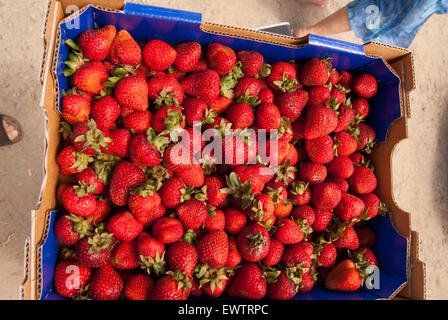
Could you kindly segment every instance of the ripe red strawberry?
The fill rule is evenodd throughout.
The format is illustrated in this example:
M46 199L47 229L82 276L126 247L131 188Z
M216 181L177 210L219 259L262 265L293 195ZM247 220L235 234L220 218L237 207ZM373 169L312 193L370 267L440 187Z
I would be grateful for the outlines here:
M299 226L292 220L290 219L284 219L279 221L277 225L277 229L275 233L275 238L284 244L293 244L298 243L303 240L303 233Z
M275 130L279 128L282 122L280 111L278 109L274 104L270 103L262 103L257 109L256 119L256 123L257 129L266 130L266 131Z
M276 218L274 214L274 203L271 197L266 194L262 193L257 195L254 200L252 204L245 210L245 212L253 222L259 222L263 224L267 227L272 226L275 222Z
M369 194L364 194L359 196L359 197L363 202L367 210L365 214L366 214L367 217L374 218L379 212L379 214L383 214L387 212L387 208L376 195L372 193L367 193Z
M111 256L111 263L115 268L124 270L127 269L134 269L138 267L140 259L138 255L137 248L137 244L135 240L133 241L123 241L117 244L112 251Z
M122 121L123 127L124 127L130 130L136 134L144 133L149 129L151 121L151 117L152 115L150 111L136 111L132 113L123 117L122 116Z
M255 116L252 108L248 105L244 103L237 103L230 106L226 113L226 117L232 124L232 129L243 129L251 126L255 119Z
M286 247L282 259L282 263L287 267L300 267L303 271L307 271L311 267L312 261L312 256L314 252L312 245L308 242L303 241L296 244L291 245Z
M122 29L123 30L118 31L111 45L109 54L109 58L112 63L116 65L121 64L127 65L131 65L135 66L140 64L142 60L142 54L140 46L138 44L126 30Z
M79 184L82 185L86 185L90 187L89 190L92 194L100 194L103 192L104 188L104 181L101 180L97 175L95 171L92 167L89 167L84 170L76 175L76 179Z
M208 45L207 55L207 59L209 64L210 69L215 70L220 76L224 76L230 71L231 71L235 64L237 58L234 50L229 47L223 45L218 43L212 43Z
M223 267L226 264L228 256L228 238L227 234L223 231L217 231L206 234L200 241L197 246L198 255L200 262L206 263L212 267L217 268Z
M365 206L362 200L353 195L347 193L342 195L341 201L334 211L336 215L344 221L349 221L352 219L359 217L364 210Z
M330 76L328 82L329 83L333 85L337 85L338 84L340 80L340 76L339 72L335 69L331 69L330 74Z
M113 129L117 126L115 122L121 114L121 109L115 99L110 96L106 96L97 100L93 103L91 113L91 117L95 122L97 126L100 130L109 130Z
M65 208L68 212L81 217L89 217L93 215L96 209L96 200L94 196L91 192L92 188L84 184L82 186L78 185L71 187L67 188L64 192L62 196L62 200Z
M324 182L327 176L327 169L324 165L312 162L313 161L310 161L303 163L300 169L299 174L300 178L304 181L309 183L312 185L318 184L319 183Z
M332 177L328 177L330 178L327 178L326 182L331 182L337 185L340 189L342 193L347 193L349 188L349 186L348 182L344 179Z
M209 213L204 225L204 229L208 232L219 231L224 231L225 229L225 222L226 224L224 212L218 209L209 208Z
M347 90L352 90L353 86L353 77L349 72L345 71L341 71L340 74L339 84L345 88Z
M115 238L124 241L131 241L137 237L143 230L143 225L139 222L137 220L129 211L126 211L113 215L109 220L107 224L107 231L113 233Z
M308 103L313 105L317 104L318 105L324 105L328 103L330 99L330 89L326 86L316 86L309 89L309 98Z
M378 90L378 84L376 78L369 74L364 74L355 78L353 84L353 89L356 94L361 97L369 99L375 96Z
M322 209L318 209L316 210L315 211L315 220L312 226L312 228L316 231L322 231L326 229L330 222L333 216L333 212L332 210Z
M61 217L57 220L55 224L54 229L55 234L63 244L70 245L74 245L81 238L87 235L91 235L92 228L88 220L84 219L81 217L66 214Z
M336 107L344 103L346 99L346 93L345 93L343 88L339 86L333 86L330 93L331 95L330 102L330 106L334 106Z
M73 131L74 146L77 151L92 155L96 153L100 154L108 149L109 145L112 141L108 136L108 132L98 129L94 120L92 119L88 121L77 125L76 125Z
M367 99L358 97L352 100L352 107L355 113L355 116L357 120L361 120L367 117L369 113L369 103Z
M309 203L311 200L312 195L311 190L309 187L309 183L307 183L303 181L296 181L290 185L289 192L289 197L293 204L300 206Z
M376 134L372 127L364 123L360 123L354 127L353 130L353 136L357 139L358 143L358 150L360 151L364 151L369 154L372 150L375 144Z
M332 162L330 162L327 166L328 173L334 177L338 178L345 179L349 178L353 173L354 172L354 168L353 163L349 157L345 156L339 156L334 158Z
M241 99L242 101L252 105L255 105L258 96L260 92L261 88L260 80L252 77L244 77L239 79L236 85L233 90L235 99Z
M262 260L266 266L273 266L278 264L281 260L283 255L284 249L284 244L279 241L275 238L271 238L270 240L270 244L268 253L264 259Z
M282 92L292 92L296 90L298 86L296 70L294 65L290 63L286 62L277 62L272 65L271 73L266 77L266 81L270 88L277 92L281 91ZM279 105L276 103L277 107Z
M143 47L142 52L143 61L146 66L150 69L156 71L163 71L173 64L177 57L177 53L175 49L165 42L161 40L151 40Z
M227 97L219 96L217 99L208 103L209 109L211 111L217 114L221 114L225 112L232 103L233 101L232 99ZM217 119L220 120L217 116L214 120L216 121ZM219 124L219 120L217 123Z
M57 161L60 167L61 173L65 175L71 175L76 174L86 169L89 163L94 161L93 157L89 155L76 151L75 147L69 146L61 150L57 157Z
M154 287L154 282L152 278L147 275L143 274L134 274L127 279L124 284L123 292L126 298L130 300L148 300L151 292Z
M258 97L258 101L259 99L260 103L274 103L274 95L272 91L273 90L267 89L262 89L259 94Z
M194 164L191 169L185 170L179 170L175 172L175 176L177 176L185 185L193 187L198 188L202 187L204 184L204 173L202 168L200 164Z
M143 171L139 168L131 163L127 161L123 161L116 165L110 182L109 188L109 192L110 198L113 203L118 206L122 206L126 204L128 200L129 194L131 188L144 183L146 179Z
M338 119L338 124L334 132L338 132L345 131L349 128L350 124L355 120L355 113L351 107L344 104L341 104L338 109L337 111Z
M333 139L328 135L324 135L324 136L310 140L305 140L305 148L307 152L308 156L313 162L323 164L327 164L333 161L334 157L334 150Z
M312 202L315 208L332 210L338 205L341 200L341 191L338 186L333 183L321 183L316 185L315 185L313 189Z
M341 291L346 292L350 292L358 290L362 284L362 279L358 271L354 262L350 258L342 261L331 270L327 277L325 283L325 287L330 290Z
M207 103L203 100L194 98L187 98L183 104L184 112L186 121L189 126L193 127L195 121L196 122L203 122L208 114L207 113L208 107Z
M124 106L121 106L121 116L122 118L127 116L135 112L136 112L136 110L132 108Z
M185 128L185 118L182 113L182 111L179 107L171 106L164 106L154 113L151 120L151 126L157 134L162 135L168 135L172 131L176 129L181 129Z
M225 218L225 230L227 233L235 235L239 233L243 228L246 224L247 219L245 214L239 210L234 208L228 208L224 210Z
M313 58L306 62L303 66L301 70L299 79L302 84L306 86L321 86L327 83L329 79L332 70L331 65L331 61L323 59Z
M295 221L300 224L304 227L313 225L316 219L316 216L314 211L312 207L308 205L303 205L295 208L291 215L294 220ZM305 229L307 228L303 228L306 230L301 230L303 231L307 230Z
M169 142L168 138L157 136L153 129L148 129L147 134L140 134L134 137L131 141L129 145L129 155L131 160L133 164L139 167L151 167L159 165L162 161L162 153Z
M221 88L221 82L219 76L217 72L213 70L207 70L195 72L189 75L182 79L180 83L182 88L185 93L193 97L200 98L204 100L208 103L215 101L220 96Z
M308 92L298 89L293 92L287 92L281 93L276 96L274 100L276 105L280 111L281 115L289 118L291 123L296 121L302 113L303 110L308 101Z
M174 218L170 217L163 217L156 220L152 226L152 235L161 242L165 244L173 243L178 241L182 238L183 234L183 229L182 225L180 221Z
M358 145L358 143L355 138L351 136L348 132L344 131L335 134L334 137L335 153L339 156L349 156L354 153L357 149Z
M228 291L229 295L233 297L254 300L258 300L262 298L266 295L267 289L267 285L265 280L259 267L254 263L245 263L242 267L238 272L232 282L230 286Z
M205 183L204 181L205 188L204 197L201 197L198 199L206 201L208 205L212 207L216 207L223 203L223 202L227 197L227 193L221 192L221 189L225 188L226 184L225 180L221 177L215 176L210 176L205 178Z
M111 212L111 208L108 202L101 198L97 200L96 210L94 214L91 218L92 219L92 223L98 223L104 221L109 217Z
M359 263L359 265L365 266L372 265L376 265L378 264L377 259L375 255L372 250L368 248L364 248L360 247L359 249L355 250L351 255L355 258L355 262Z
M338 117L330 108L314 105L309 107L305 117L304 130L304 136L307 140L319 138L328 134L334 131L338 124Z
M78 43L79 47L82 51L85 58L92 60L102 61L108 56L111 44L116 34L116 28L112 25L108 25L99 29L93 29L82 32L78 39Z
M149 184L147 185L143 185L136 188L131 191L128 201L128 206L131 212L139 222L143 225L148 225L165 214L165 210L161 203L161 199L159 195L155 190L155 186ZM163 210L158 210L161 206Z
M128 129L118 128L120 129L113 130L108 133L108 137L113 141L108 144L108 149L103 151L104 153L116 156L122 158L127 157L129 152L129 147L131 139L131 134Z
M182 181L178 178L174 177L169 179L165 181L162 187L159 191L160 197L161 195L163 205L169 209L173 209L177 207L177 206L185 201L190 199L193 188L184 185Z
M237 247L236 240L234 236L230 236L229 239L229 248L227 261L225 266L228 268L233 268L240 264L242 259Z
M86 266L92 268L96 268L101 267L105 265L109 262L111 256L112 244L112 240L113 234L102 232L97 231L95 234L81 239L77 242L75 247L76 251L76 255L81 263Z
M149 105L148 98L149 93L148 90L148 86L146 82L142 77L136 76L128 76L121 79L117 84L114 91L114 96L117 102L123 107L128 107L138 111L146 111Z
M81 90L92 94L97 95L106 87L102 84L107 81L109 75L107 70L105 66L101 62L97 61L86 62L73 76L73 84Z
M255 131L250 130L247 132L237 130L232 133L226 134L223 139L223 144L222 155L224 163L232 166L236 166L240 165L244 163L253 162L257 155L258 146L257 139Z
M254 77L262 70L264 63L264 59L262 55L257 52L251 51L239 51L237 54L238 59L241 63L241 69L245 76Z
M201 54L201 45L197 42L187 42L176 45L177 56L174 65L179 72L189 72L194 71L199 61Z
M119 275L112 266L108 264L96 270L92 278L89 288L89 295L92 299L99 300L115 300L119 298L122 292L123 288L123 282Z
M191 281L186 275L179 271L170 272L158 280L150 295L150 300L186 300L190 294L192 285Z
M154 270L154 273L158 276L165 272L165 262L164 258L165 252L165 247L163 243L149 235L147 232L143 232L136 238L137 244L137 249L140 260L141 268L145 269L146 273L151 274Z
M372 192L376 189L377 185L377 179L372 170L366 167L359 166L355 166L353 175L348 179L349 184L351 189L355 192L359 194L367 194Z
M184 273L191 278L192 276L198 260L198 255L195 247L187 242L180 241L172 244L168 249L166 253L166 258L169 268L174 271L178 270Z
M288 300L294 297L297 292L296 283L288 276L286 271L281 271L279 275L275 278L274 282L269 285L267 293L268 297L275 300Z
M332 267L335 263L337 259L337 252L336 248L333 244L324 242L325 243L318 243L316 247L317 247L316 252L318 265L324 267Z
M269 251L270 241L270 237L268 232L265 227L259 224L250 224L252 225L245 226L238 235L237 239L237 243L238 249L243 259L248 261L253 262L259 261L266 257Z
M70 298L74 297L75 295L79 293L80 289L86 285L90 279L91 275L91 269L73 260L67 260L69 259L61 261L56 265L54 275L54 284L56 292L63 297Z
M74 94L69 94L62 99L62 116L69 124L74 125L87 121L89 117L91 109L91 104L87 98L83 96Z
M208 215L207 209L204 203L198 200L194 199L190 199L179 205L176 209L177 214L184 227L188 229L196 229L205 223Z
M176 79L172 75L163 73L158 73L152 77L148 82L148 95L150 100L153 101L156 106L160 106L164 105L169 106L177 106L181 105L184 99L183 91L180 85Z
M342 233L342 234L337 235L337 239L333 242L336 248L345 248L350 250L354 250L358 248L359 246L359 240L357 234L353 228L354 227L347 227Z

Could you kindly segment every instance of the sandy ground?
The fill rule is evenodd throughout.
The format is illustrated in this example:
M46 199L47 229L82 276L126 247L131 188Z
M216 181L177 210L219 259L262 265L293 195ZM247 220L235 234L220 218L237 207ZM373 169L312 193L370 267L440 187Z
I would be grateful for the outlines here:
M30 231L30 210L35 207L39 194L43 172L44 120L42 111L39 107L40 87L38 79L41 55L41 32L45 6L45 2L24 0L12 1L0 0L0 23L2 27L0 35L0 95L1 99L0 112L16 117L25 127L25 138L20 144L0 149L0 280L2 284L0 299L18 299L18 289L23 277L23 244ZM429 299L447 299L448 275L448 252L444 246L448 239L448 170L444 160L448 155L448 93L446 89L448 76L448 64L445 45L448 41L447 16L433 16L422 29L411 47L415 52L416 89L411 95L412 117L409 121L409 138L397 146L393 159L394 194L400 206L411 214L412 228L420 233L421 245L420 257L427 265L427 294ZM347 0L333 0L327 10L308 5L299 5L293 0L248 0L206 1L182 0L170 1L155 0L139 2L193 11L201 12L205 21L250 28L289 20L297 28L316 22L346 4ZM349 32L334 37L343 40L361 43ZM21 21L27 23L19 28L15 24Z

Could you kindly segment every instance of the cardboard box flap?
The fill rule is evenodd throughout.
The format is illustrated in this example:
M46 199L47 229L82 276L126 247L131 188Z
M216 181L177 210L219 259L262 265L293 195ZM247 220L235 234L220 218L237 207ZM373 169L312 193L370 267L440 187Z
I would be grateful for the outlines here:
M170 19L180 21L185 21L193 23L201 24L202 20L202 14L194 12L172 9L152 6L133 3L127 2L122 10L125 14L155 18Z

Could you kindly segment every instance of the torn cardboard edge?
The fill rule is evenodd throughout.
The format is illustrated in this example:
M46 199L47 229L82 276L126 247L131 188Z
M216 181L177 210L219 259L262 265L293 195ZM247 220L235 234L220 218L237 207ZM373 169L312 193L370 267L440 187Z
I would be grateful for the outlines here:
M40 249L46 236L45 232L48 228L48 212L56 207L55 198L56 187L59 174L56 160L56 153L59 142L58 126L59 114L54 108L57 98L55 97L56 85L52 69L56 45L55 37L59 22L65 18L65 9L72 4L84 9L85 5L92 5L112 11L121 10L124 6L124 2L120 0L63 0L59 1L49 0L44 28L44 51L41 72L41 80L43 85L41 106L45 109L47 117L45 168L45 176L38 208L32 213L32 232L30 240L25 244L26 255L25 264L26 275L21 290L22 299L37 299L40 286L36 282L41 271L40 260ZM402 117L395 121L389 129L386 142L380 144L385 149L382 153L377 150L373 154L387 154L389 158L388 165L383 172L382 183L388 181L386 188L390 191L385 203L395 209L390 213L396 229L408 239L408 281L402 290L393 294L405 299L426 299L425 282L425 266L418 258L418 233L411 232L409 214L400 209L393 198L391 175L391 155L396 145L403 139L407 137L407 129L406 118L410 115L409 98L408 93L414 89L414 80L413 57L411 51L391 46L372 42L364 45L366 55L383 59L386 65L394 70L401 82L400 100L402 112ZM308 44L309 37L299 38L276 35L271 33L202 22L200 28L206 32L270 43L280 45L300 48ZM383 199L385 194L379 194Z

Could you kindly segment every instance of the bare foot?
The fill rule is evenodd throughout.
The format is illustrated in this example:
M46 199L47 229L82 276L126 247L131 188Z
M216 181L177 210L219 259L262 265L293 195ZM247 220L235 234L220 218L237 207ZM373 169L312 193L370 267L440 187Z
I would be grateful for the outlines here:
M20 138L21 133L20 132L20 125L13 119L7 116L3 116L2 123L4 129L8 138L11 142L13 142L19 138Z
M307 3L312 4L321 8L326 8L328 5L329 0L297 0L297 2L303 4Z
M305 36L309 34L311 32L307 29L306 28L302 29L297 29L293 31L293 36L297 38L300 38Z

